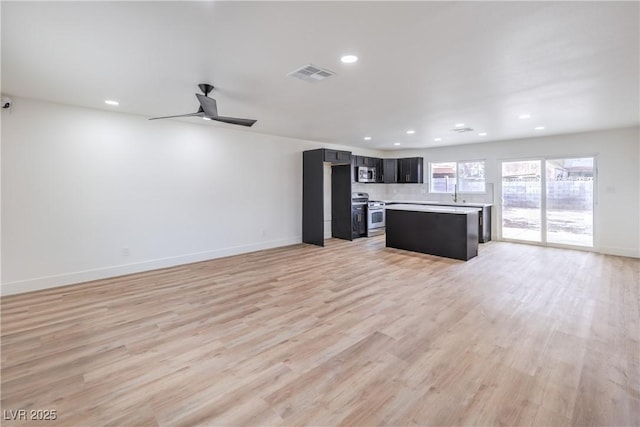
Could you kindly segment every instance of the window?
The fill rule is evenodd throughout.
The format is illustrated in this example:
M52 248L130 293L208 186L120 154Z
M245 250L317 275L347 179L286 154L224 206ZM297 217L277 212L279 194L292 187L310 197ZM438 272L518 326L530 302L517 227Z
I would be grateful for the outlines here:
M463 161L459 162L446 162L430 163L431 178L430 183L430 192L435 193L454 193L456 190L460 193L481 193L485 192L485 165L484 161Z

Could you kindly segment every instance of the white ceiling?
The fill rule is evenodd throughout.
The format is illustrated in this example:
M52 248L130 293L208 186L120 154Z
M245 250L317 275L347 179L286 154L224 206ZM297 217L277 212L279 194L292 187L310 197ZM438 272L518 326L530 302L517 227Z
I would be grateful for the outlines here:
M188 2L2 2L2 93L87 107L138 114L141 118L193 112L199 107L195 95L198 82L215 84L220 115L258 119L249 131L378 149L414 148L516 138L627 126L639 124L639 2ZM285 75L292 70L310 63L335 71L337 75L314 85ZM459 136L450 130L460 122L476 131ZM361 59L355 64L342 64L339 57L350 52ZM104 99L117 99L120 107L105 106ZM201 121L203 125L229 127L233 125ZM530 113L531 119L518 119L522 113ZM541 124L545 131L532 130Z

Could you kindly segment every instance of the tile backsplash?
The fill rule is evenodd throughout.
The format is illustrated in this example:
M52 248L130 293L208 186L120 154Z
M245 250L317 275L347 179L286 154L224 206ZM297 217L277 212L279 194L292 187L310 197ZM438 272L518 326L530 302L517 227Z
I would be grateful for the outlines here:
M360 183L354 182L356 183L352 183L352 192L364 192L369 194L369 200L387 200L387 188L390 184L373 184L375 183L368 184Z
M428 201L453 202L453 194L428 193L428 184L374 184L352 183L352 192L367 192L371 200L413 201ZM482 194L458 194L458 202L477 203L495 203L494 196L494 187L493 183L486 183L486 192Z

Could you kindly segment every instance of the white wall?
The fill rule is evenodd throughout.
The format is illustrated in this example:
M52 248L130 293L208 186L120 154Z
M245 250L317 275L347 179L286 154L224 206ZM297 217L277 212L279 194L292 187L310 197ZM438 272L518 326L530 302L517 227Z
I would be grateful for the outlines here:
M595 250L610 254L636 257L640 257L640 132L638 127L506 141L501 141L450 147L441 147L419 150L387 152L387 157L402 157L423 156L426 170L428 162L485 159L486 181L494 185L487 195L463 196L468 201L486 201L488 197L495 203L492 228L495 237L499 220L500 176L500 160L531 158L545 156L567 157L589 155L595 155L598 169L597 176L596 202L594 217ZM425 184L397 185L387 187L387 199L436 200L451 196L443 195L432 195L427 192L428 186L425 180Z
M143 117L16 98L12 112L2 110L2 286L3 295L131 273L301 242L302 151L330 145L224 128L209 123L197 124L174 121L148 121ZM634 128L504 142L383 153L334 145L358 154L385 157L425 156L425 162L442 160L487 159L487 181L499 181L498 160L532 156L597 154L599 171L596 229L598 250L608 253L640 257L640 171L639 130ZM353 191L367 191L375 198L390 198L395 188L417 198L426 198L420 185L395 186L356 184Z
M172 120L148 121L145 117L87 109L17 98L11 112L2 110L2 295L114 276L301 242L302 180L302 151L332 145L265 135L198 122L194 124Z

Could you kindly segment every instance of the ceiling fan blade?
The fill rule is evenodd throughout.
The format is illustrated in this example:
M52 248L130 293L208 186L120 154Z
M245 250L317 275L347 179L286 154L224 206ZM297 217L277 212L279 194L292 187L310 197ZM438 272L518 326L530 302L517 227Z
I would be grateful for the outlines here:
M194 113L186 114L169 116L159 117L149 118L149 120L165 119L170 118L189 117L203 117L206 115L202 112L198 112Z
M200 94L196 94L197 98L200 103L201 107L207 116L218 116L217 108L217 104L216 100L204 95Z
M251 127L257 120L237 118L218 116L211 116L212 121L213 120L218 121L226 123Z
M150 118L150 120L185 117L200 117L205 119L243 126L250 127L258 120L218 116L217 103L215 99L206 96L214 89L212 85L206 84L200 84L199 87L205 94L195 94L200 104L198 111L194 113L179 115L159 117Z

